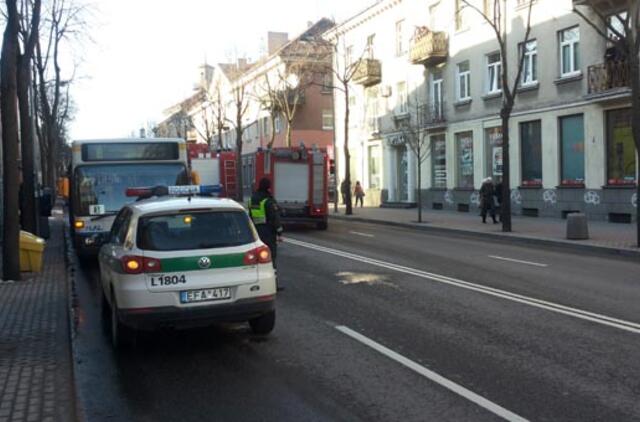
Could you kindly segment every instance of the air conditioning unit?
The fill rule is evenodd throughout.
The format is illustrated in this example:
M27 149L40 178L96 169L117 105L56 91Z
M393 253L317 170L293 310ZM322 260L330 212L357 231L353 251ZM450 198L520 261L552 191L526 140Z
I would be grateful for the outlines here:
M385 86L383 86L381 90L381 96L387 98L385 97L390 97L392 94L392 90L391 86L387 85Z

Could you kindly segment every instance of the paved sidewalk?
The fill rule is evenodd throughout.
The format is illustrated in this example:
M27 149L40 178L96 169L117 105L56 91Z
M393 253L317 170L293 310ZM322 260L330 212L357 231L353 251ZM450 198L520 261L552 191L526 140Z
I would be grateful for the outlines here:
M589 221L590 240L572 241L566 239L566 220L557 219L513 216L512 221L513 233L502 233L500 224L492 224L489 216L487 224L482 224L479 213L459 213L448 211L423 210L422 218L423 223L417 224L417 209L395 209L372 207L354 208L353 216L344 216L344 207L340 205L338 215L330 208L330 217L389 224L400 224L418 228L437 230L447 230L480 237L484 235L493 238L508 238L512 240L535 241L563 246L597 250L601 251L636 255L640 256L640 249L636 248L635 224L619 224L604 222Z
M70 346L68 311L68 283L63 232L63 218L59 213L51 219L51 236L45 250L43 271L39 273L23 273L23 282L0 282L0 422L11 421L75 421L75 407Z

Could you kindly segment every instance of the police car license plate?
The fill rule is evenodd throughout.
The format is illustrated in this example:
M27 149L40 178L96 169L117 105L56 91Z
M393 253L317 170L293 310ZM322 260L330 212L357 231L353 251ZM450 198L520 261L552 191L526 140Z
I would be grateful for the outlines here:
M223 300L231 298L231 288L213 288L209 289L194 290L184 291L180 292L180 297L181 303L189 303L211 301Z

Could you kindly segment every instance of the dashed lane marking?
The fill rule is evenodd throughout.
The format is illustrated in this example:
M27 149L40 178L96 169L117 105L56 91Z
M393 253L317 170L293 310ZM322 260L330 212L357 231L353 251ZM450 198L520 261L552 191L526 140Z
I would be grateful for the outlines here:
M413 361L361 334L345 326L335 326L336 329L346 335L419 374L458 395L480 406L505 420L519 422L528 420L475 393L464 387Z
M350 234L352 234L364 237L372 238L376 237L374 235L360 232L354 231L349 231Z
M548 267L548 264L540 263L510 258L504 257L499 256L489 255L489 258L510 262L516 263L533 266L540 267Z
M415 276L421 278L473 291L557 313L602 325L615 328L636 334L640 334L640 324L595 313L576 308L563 305L518 294L442 275L432 273L359 255L288 238L286 242L294 245L364 263Z

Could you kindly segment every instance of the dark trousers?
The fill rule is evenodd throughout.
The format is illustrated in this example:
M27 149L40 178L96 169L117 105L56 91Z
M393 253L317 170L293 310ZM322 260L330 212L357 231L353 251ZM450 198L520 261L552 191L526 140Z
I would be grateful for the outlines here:
M363 197L361 196L356 196L355 205L357 207L359 201L361 207L363 207Z
M493 221L496 222L496 213L494 205L491 203L487 204L483 204L481 208L481 213L482 221L485 223L488 211Z

